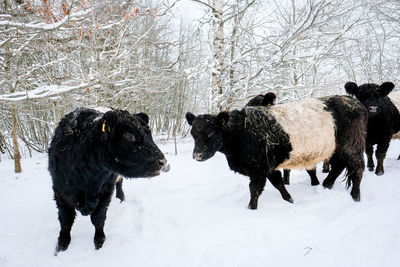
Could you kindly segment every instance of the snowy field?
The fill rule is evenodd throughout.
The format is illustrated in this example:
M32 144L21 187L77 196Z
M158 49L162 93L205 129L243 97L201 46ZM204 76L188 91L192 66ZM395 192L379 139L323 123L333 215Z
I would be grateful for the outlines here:
M13 174L13 161L3 158L0 165L0 267L67 266L171 266L175 267L216 266L324 266L359 267L378 266L387 267L400 265L400 161L396 161L400 151L400 141L392 141L385 163L385 176L378 177L366 170L361 186L361 203L354 203L343 181L343 173L337 180L333 190L325 190L321 186L311 187L306 171L292 171L291 185L286 187L296 202L292 205L281 198L279 193L269 182L259 200L258 210L253 211L246 208L249 200L248 178L230 171L224 155L219 153L208 161L199 163L193 160L191 154L194 143L188 142L179 145L179 156L174 156L172 144L160 145L171 165L171 172L151 179L124 180L126 201L121 203L114 197L109 208L105 229L107 238L102 249L95 251L93 241L94 229L89 218L78 215L72 230L72 240L68 250L55 257L54 252L59 229L56 209L51 187L51 179L47 170L47 154L37 154L32 158L23 159L23 174ZM320 183L326 175L321 173L321 166L317 166Z

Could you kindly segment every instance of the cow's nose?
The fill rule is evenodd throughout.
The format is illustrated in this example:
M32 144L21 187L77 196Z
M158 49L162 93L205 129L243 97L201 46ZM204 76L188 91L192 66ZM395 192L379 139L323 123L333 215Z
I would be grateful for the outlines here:
M170 165L168 164L166 159L164 158L160 160L159 159L160 168L161 166L161 171L166 172L168 172L170 169Z
M203 156L202 153L193 153L193 159L198 160L196 161L201 161Z
M164 158L160 160L159 159L159 163L161 167L163 167L167 164L167 160Z

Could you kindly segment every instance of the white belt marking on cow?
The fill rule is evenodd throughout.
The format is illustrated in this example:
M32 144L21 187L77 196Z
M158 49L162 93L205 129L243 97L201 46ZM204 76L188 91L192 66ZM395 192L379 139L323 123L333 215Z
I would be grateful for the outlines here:
M333 117L331 113L325 110L326 106L321 100L309 98L298 102L277 105L270 107L269 113L274 116L276 120L282 127L289 136L292 147L290 154L290 158L280 164L277 168L294 169L311 169L318 163L326 159L330 158L334 151L336 146L335 133L335 125Z

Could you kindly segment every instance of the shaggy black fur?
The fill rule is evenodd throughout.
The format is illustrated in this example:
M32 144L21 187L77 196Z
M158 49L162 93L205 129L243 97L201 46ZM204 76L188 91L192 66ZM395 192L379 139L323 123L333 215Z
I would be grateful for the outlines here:
M280 192L283 199L290 202L294 201L286 190L280 172L275 170L278 165L288 158L292 149L288 135L264 107L253 107L229 112L222 112L217 115L208 114L196 116L191 113L186 114L187 121L192 126L191 133L195 142L193 153L194 160L203 161L209 159L218 151L225 153L230 169L250 177L250 190L251 198L249 204L249 209L257 209L258 196L262 193L267 177ZM363 154L365 147L365 140L367 117L367 111L359 101L344 96L334 96L320 100L325 101L327 108L332 114L335 120L337 131L336 139L337 145L333 156L332 169L324 183L325 187L331 188L337 177L346 167L349 178L348 184L353 183L351 195L355 201L360 201L360 193L359 188L364 168ZM249 117L260 118L260 121L255 121Z
M245 107L256 106L263 106L267 107L275 104L276 95L272 92L269 92L264 95L260 94L250 100L245 106ZM308 170L306 170L310 177L312 187L313 186L318 185L320 184L318 179L316 175L316 168ZM289 185L290 183L290 170L288 169L284 169L284 174L283 179L285 184Z
M347 183L349 188L352 184L351 196L356 201L360 201L360 185L365 167L363 155L365 148L365 141L367 129L368 117L368 111L360 102L348 96L331 96L329 97L319 98L325 102L328 111L331 112L335 121L335 126L336 148L334 153L329 161L331 165L331 169L326 179L324 180L323 185L326 188L332 188L336 179L344 169L346 169L348 178Z
M368 126L366 141L366 152L368 160L367 166L370 171L374 171L373 150L373 145L377 144L376 156L377 160L377 166L375 172L376 175L383 175L384 171L383 162L393 134L394 134L400 130L400 113L387 95L393 90L394 84L390 82L386 82L379 86L379 85L371 83L364 84L360 86L352 82L347 82L345 88L347 93L354 96L364 104L367 108L369 113Z
M103 229L107 211L118 175L132 178L137 177L146 177L158 175L167 165L163 154L153 141L148 125L148 117L145 113L133 114L120 110L109 111L103 114L95 110L84 108L79 108L65 116L60 122L56 129L49 148L49 169L53 183L54 196L59 212L59 219L61 228L56 249L56 253L67 249L71 239L70 232L77 210L83 215L90 215L92 223L95 227L94 243L96 249L101 248L105 240L105 235Z

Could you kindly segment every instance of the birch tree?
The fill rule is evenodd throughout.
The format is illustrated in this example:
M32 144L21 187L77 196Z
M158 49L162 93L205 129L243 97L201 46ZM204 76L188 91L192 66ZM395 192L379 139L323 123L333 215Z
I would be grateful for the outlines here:
M239 1L219 0L214 0L206 2L199 0L191 0L194 2L201 4L201 6L205 7L210 15L210 18L206 21L210 22L209 26L212 30L212 37L211 76L210 107L209 109L214 112L223 110L227 108L230 101L228 96L231 91L230 85L232 87L234 72L233 64L226 65L226 58L232 60L235 55L236 38L241 17L250 6L254 4L254 0ZM226 44L227 34L226 27L230 28L231 42L230 47ZM230 53L230 59L228 56Z

